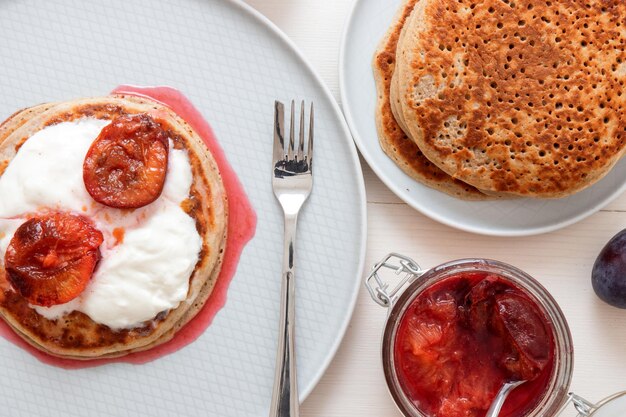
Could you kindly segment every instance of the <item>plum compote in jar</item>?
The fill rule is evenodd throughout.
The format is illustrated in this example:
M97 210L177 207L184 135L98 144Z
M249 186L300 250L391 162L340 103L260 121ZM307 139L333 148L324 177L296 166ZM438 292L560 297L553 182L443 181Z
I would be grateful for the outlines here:
M500 413L501 417L553 416L566 399L572 372L572 344L569 329L561 311L549 293L534 279L519 269L497 261L478 259L465 259L444 264L425 272L414 266L403 271L414 275L409 286L399 297L389 297L390 311L383 337L383 363L388 386L397 405L407 417L484 417L497 393L506 382L523 380L528 381L511 391Z

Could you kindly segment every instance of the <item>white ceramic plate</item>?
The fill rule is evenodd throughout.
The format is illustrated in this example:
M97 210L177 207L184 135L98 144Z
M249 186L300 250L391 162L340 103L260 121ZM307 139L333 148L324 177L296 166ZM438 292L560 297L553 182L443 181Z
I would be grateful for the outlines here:
M145 365L114 364L79 370L66 370L42 364L28 353L0 338L0 390L4 399L0 415L16 417L45 416L51 417L212 416L267 417L271 395L277 334L283 232L282 213L273 195L270 180L274 100L303 99L316 102L316 162L313 193L300 217L297 255L297 355L301 400L308 395L333 357L349 321L359 287L365 248L365 201L362 175L354 146L336 103L306 62L285 37L264 18L239 1L159 0L83 2L79 0L27 1L0 1L0 93L0 120L23 107L43 102L106 94L119 84L170 85L185 93L209 121L249 195L258 216L257 234L245 249L228 293L228 301L204 334L186 348Z
M592 417L621 417L625 415L626 411L626 393L622 393L606 402L603 401L601 407L595 411L592 415Z
M569 225L592 214L621 194L626 188L626 161L622 161L601 181L586 190L568 198L553 200L520 200L481 202L465 202L426 187L407 176L384 154L378 142L374 116L376 99L375 85L371 67L374 51L391 24L394 15L403 0L356 0L346 25L342 42L340 60L340 86L344 112L356 143L367 162L384 183L397 195L408 204L431 218L453 227L477 233L504 236L516 236L543 233Z

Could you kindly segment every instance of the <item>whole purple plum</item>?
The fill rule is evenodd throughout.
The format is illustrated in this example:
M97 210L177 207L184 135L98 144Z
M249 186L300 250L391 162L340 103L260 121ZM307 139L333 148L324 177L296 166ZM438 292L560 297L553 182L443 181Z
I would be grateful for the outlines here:
M592 283L595 293L604 301L613 306L626 309L626 229L616 234L606 245L599 254L593 266L592 273Z

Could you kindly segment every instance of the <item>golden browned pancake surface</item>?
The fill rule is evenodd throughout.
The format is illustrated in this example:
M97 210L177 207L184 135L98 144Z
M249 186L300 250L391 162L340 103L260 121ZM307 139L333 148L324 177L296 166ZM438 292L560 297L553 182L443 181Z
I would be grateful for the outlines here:
M623 155L626 135L625 96L622 92L626 78L625 27L626 3L618 0L575 1L569 0L546 2L525 0L517 1L421 0L416 6L399 49L397 67L401 110L411 136L425 155L445 172L480 189L534 197L560 197L572 194L592 184L604 176Z
M407 0L402 6L391 27L382 41L374 57L373 66L375 76L377 91L376 121L380 145L386 154L408 175L426 185L460 198L471 200L488 198L487 196L468 184L454 179L440 169L426 158L415 143L407 136L393 114L390 92L396 57L396 49L402 28L405 22L418 0Z
M55 320L50 320L37 313L26 300L13 290L6 280L4 269L0 269L0 315L16 332L32 345L46 352L57 356L78 359L86 359L118 356L152 347L168 340L201 309L213 289L220 270L226 237L227 203L222 182L216 163L199 136L169 108L147 99L122 95L76 100L69 102L38 106L32 111L27 109L11 117L0 128L0 163L8 164L25 141L36 132L47 126L88 117L109 120L122 114L148 113L164 125L175 148L186 150L189 156L193 177L192 188L183 208L196 221L196 228L203 242L198 261L190 278L187 299L181 302L178 307L161 313L152 320L132 329L113 330L106 326L95 322L83 313L75 311ZM29 114L28 120L24 120L23 114Z

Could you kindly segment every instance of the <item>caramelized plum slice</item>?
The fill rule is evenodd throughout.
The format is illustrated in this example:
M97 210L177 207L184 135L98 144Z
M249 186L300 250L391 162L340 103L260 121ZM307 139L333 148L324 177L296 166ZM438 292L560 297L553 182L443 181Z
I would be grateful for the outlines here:
M504 292L508 288L506 284L504 284L498 276L492 275L487 275L487 276L471 288L471 289L465 298L473 304L488 300L492 300L494 296L498 293Z
M161 194L164 184L167 170L169 145L167 132L153 118L146 114L119 116L103 129L88 151L83 164L83 177L86 189L93 198L100 203L114 208L136 208L144 206L156 200Z
M478 332L487 332L489 324L493 314L495 299L496 294L506 291L507 287L497 276L491 275L486 277L473 287L466 297L465 302L466 311L468 312L467 318L469 322L469 327Z
M450 328L456 314L457 305L454 299L447 293L432 296L424 299L422 304L416 309L415 314L410 316L407 323L407 341L410 346L410 351L417 357L430 356L429 349L434 345L440 344L445 333Z
M551 348L549 335L542 318L530 301L518 295L510 293L496 295L495 299L494 314L492 322L495 330L508 342L507 353L502 360L502 364L509 373L512 380L524 380L529 381L535 379L549 362Z
M434 345L441 342L444 334L444 330L441 324L431 321L423 321L416 318L411 318L408 323L406 335L409 349L414 356L421 358L429 356L429 348Z
M17 292L33 304L47 307L68 302L80 294L89 282L100 256L99 247L103 240L103 235L85 217L59 212L31 218L18 228L10 242L5 255L5 267L8 279Z

